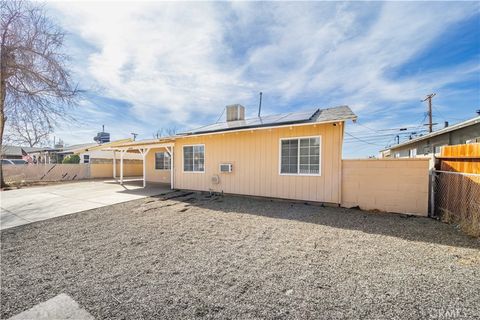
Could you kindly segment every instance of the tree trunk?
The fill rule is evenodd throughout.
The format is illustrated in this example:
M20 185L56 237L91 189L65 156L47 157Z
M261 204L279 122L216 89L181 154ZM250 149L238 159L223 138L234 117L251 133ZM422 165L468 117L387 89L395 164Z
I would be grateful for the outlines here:
M5 108L6 89L7 55L5 48L2 43L0 50L0 153L3 149L3 137L5 126L6 120L5 111L4 106ZM3 174L3 166L0 160L0 188L3 188L5 185Z

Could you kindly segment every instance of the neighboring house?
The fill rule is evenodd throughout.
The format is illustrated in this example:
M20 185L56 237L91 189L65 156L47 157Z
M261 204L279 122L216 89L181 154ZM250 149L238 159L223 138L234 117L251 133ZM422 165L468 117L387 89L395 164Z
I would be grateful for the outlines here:
M431 157L440 154L441 148L443 146L480 142L480 116L458 123L454 125L445 127L441 129L401 143L380 151L380 158L403 158L408 157L412 158L419 157Z
M78 154L80 158L80 162L85 164L90 163L93 161L98 162L103 162L103 160L112 161L113 157L112 152L108 152L99 150L95 150L95 148L100 146L104 147L108 147L113 146L119 143L123 143L132 142L132 139L126 139L122 140L104 143L102 144L98 143L94 143L78 144L65 147L59 153L62 158L74 154ZM136 160L142 160L141 154L134 154L132 153L125 156L125 159ZM94 148L94 151L89 149Z
M109 151L121 160L127 153L140 153L144 161L144 185L147 181L170 183L172 188L220 192L321 202L340 203L341 199L342 159L342 150L345 122L358 118L348 106L344 106L245 119L245 108L240 105L226 106L226 121L206 126L170 137L145 141L135 141L111 147L101 146L93 149ZM113 168L113 175L117 176L118 169ZM121 183L123 178L121 169L119 173Z
M93 159L97 162L111 162L113 158L112 153L99 150L90 151L89 148L103 146L107 147L109 146L113 146L119 143L124 143L131 142L133 139L125 139L117 141L102 144L96 143L91 143L77 144L65 147L61 146L56 146L55 148L45 147L31 147L11 146L7 145L2 147L1 154L1 159L22 159L22 149L39 164L46 163L61 163L64 158L69 155L78 154L80 158L80 163L90 163ZM140 154L130 154L125 155L125 159L136 160L140 161L142 158Z
M19 146L3 145L1 151L0 158L5 159L22 159L22 149L32 157L36 162L41 163L49 163L52 154L54 154L60 150L48 147L23 147Z

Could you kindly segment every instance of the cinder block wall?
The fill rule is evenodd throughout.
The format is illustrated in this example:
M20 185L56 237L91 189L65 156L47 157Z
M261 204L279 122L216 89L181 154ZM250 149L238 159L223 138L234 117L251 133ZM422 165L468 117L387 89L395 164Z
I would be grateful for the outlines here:
M110 163L94 163L90 164L90 178L113 178L113 164L111 160ZM124 177L137 177L143 175L143 165L141 161L134 162L124 163ZM117 161L116 171L117 179L120 175L120 165L118 159Z
M342 160L342 198L341 205L348 208L358 206L364 210L376 210L399 213L412 214L422 216L428 216L429 171L429 159L364 159L360 160Z

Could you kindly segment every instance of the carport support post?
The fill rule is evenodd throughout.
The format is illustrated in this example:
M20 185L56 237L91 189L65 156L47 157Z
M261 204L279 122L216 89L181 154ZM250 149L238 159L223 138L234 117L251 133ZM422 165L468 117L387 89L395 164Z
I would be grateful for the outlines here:
M127 150L121 150L120 155L120 184L123 185L123 163L124 155L126 151Z
M146 185L146 157L150 149L151 148L148 148L144 149L139 149L139 153L140 152L142 156L143 172L143 186L145 189Z
M170 173L171 175L171 189L174 189L174 146L172 145L170 149L171 151L171 155L170 153L171 159Z
M116 179L116 152L114 149L113 154L113 178Z
M173 182L174 177L173 166L174 162L173 153L173 145L170 147L165 147L165 148L167 152L170 156L170 175L171 189L174 189L174 180Z

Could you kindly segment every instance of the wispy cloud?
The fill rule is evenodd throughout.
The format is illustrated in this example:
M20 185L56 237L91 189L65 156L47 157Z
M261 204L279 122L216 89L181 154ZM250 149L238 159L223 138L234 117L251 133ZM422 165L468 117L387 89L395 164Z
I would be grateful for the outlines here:
M74 35L72 43L80 48L73 51L77 63L76 74L82 83L100 89L95 94L108 100L90 99L85 109L95 123L109 121L108 126L123 127L117 134L124 135L136 129L147 139L158 128L171 126L186 127L200 125L216 120L224 105L237 102L250 106L249 114L254 115L258 91L265 91L265 112L282 112L304 107L349 104L367 124L393 126L399 123L417 123L419 119L409 116L406 109L416 107L423 95L442 88L450 94L456 90L447 86L463 81L478 81L478 58L446 67L442 66L409 76L396 76L397 70L423 53L452 26L479 13L478 3L423 3L417 2L327 3L260 3L244 2L222 3L126 3L58 2L49 6L66 29ZM388 114L395 111L405 115L406 122Z

